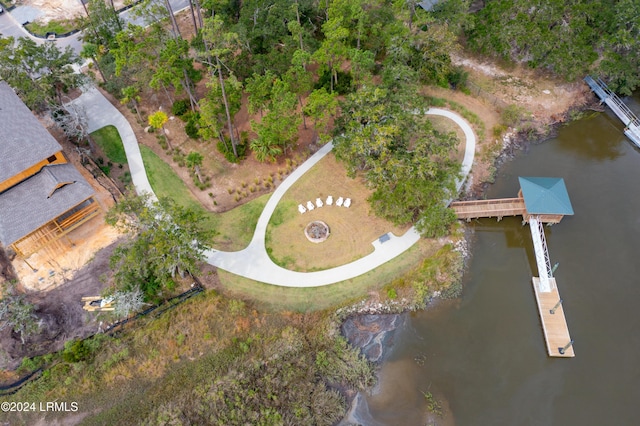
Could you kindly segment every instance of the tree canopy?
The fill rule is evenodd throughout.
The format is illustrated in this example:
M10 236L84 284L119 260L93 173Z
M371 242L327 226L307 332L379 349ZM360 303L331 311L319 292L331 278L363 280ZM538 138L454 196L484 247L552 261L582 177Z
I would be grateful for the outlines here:
M0 330L10 327L13 332L19 333L23 344L28 336L38 331L39 327L36 315L34 313L34 305L28 301L26 295L18 290L14 281L1 283L0 292Z
M440 17L446 20L461 14L467 14L468 18L462 26L470 48L482 53L524 63L534 68L545 68L568 80L580 78L589 73L597 74L609 82L611 88L623 94L631 94L640 84L640 3L633 0L608 1L604 0L539 1L521 0L496 0L486 3L486 6L473 15L463 8L443 9Z
M83 84L85 80L83 75L74 72L72 65L79 63L79 58L69 46L62 50L52 43L37 44L33 40L21 37L16 41L13 37L0 39L0 75L16 92L30 109L37 111L43 111L50 107L55 108L63 103L63 95L70 90Z
M359 91L348 96L341 106L342 114L337 121L336 134L334 141L336 157L345 162L351 174L363 173L368 185L375 191L369 200L376 213L398 224L415 223L424 236L439 236L444 234L455 217L445 206L444 201L453 194L459 167L450 154L458 140L453 134L443 135L436 132L422 114L424 105L420 105L420 99L405 91L399 91L385 87L365 86Z
M147 301L152 300L162 291L173 288L176 275L196 270L197 262L202 260L204 251L216 233L203 225L204 213L183 207L168 199L153 201L147 196L129 196L121 201L108 212L106 222L120 228L132 236L130 241L117 247L114 251L110 263L114 273L115 288L119 291L131 292L139 287Z

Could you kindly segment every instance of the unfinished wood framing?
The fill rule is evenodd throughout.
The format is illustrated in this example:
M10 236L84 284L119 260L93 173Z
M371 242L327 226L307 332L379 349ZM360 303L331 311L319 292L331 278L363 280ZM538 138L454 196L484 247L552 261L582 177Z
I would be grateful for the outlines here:
M60 240L70 232L100 213L102 210L99 204L93 196L81 203L37 230L17 241L11 245L17 255L25 259L34 253L45 248L50 248L56 244L60 244Z

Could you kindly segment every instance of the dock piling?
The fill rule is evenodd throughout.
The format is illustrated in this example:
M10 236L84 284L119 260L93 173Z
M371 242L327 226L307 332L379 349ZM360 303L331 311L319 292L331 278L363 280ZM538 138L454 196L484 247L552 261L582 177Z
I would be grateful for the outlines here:
M550 314L555 314L555 310L562 304L563 300L561 299L559 299L559 300L554 307L550 310Z
M572 340L570 340L564 347L560 347L558 348L558 352L563 355L567 349L573 345L574 341Z

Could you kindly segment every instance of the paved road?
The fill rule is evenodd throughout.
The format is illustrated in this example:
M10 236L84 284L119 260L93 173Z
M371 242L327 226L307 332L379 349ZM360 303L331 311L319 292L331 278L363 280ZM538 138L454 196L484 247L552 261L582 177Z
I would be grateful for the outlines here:
M269 199L257 223L253 238L248 246L243 250L235 252L208 250L205 254L208 263L232 273L265 283L288 287L312 287L323 286L356 277L374 269L401 254L415 244L421 238L413 227L400 237L389 233L390 239L382 244L377 240L373 242L374 252L351 263L327 270L306 273L287 270L273 263L267 254L265 244L266 228L277 205L284 194L297 180L327 154L332 150L333 145L328 143L300 166L279 185ZM88 116L89 132L111 124L117 127L122 138L130 169L133 183L139 193L146 192L153 193L145 172L137 140L130 125L122 115L97 89L93 88L72 102L83 107ZM426 114L445 116L451 119L463 129L466 139L465 155L462 166L465 179L470 170L474 158L476 139L470 126L462 117L449 111L432 108ZM464 178L457 183L458 190L463 186Z
M22 24L27 21L31 21L37 17L37 10L17 10L22 8L18 8L10 12L6 11L0 15L0 36L5 37L15 37L13 38L25 37L29 38L40 44L46 42L52 42L62 49L69 46L79 55L82 49L83 42L80 39L82 31L66 37L57 38L53 41L47 41L44 39L33 36L23 28ZM130 23L142 26L147 25L142 18L135 18L130 15L133 9L129 9L120 13L121 17L125 23ZM187 8L189 3L188 0L170 0L173 11L177 13Z

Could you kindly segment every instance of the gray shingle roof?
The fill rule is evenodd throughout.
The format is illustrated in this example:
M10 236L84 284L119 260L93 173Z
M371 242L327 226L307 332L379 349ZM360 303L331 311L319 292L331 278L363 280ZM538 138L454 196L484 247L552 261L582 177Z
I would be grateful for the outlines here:
M39 162L62 150L61 146L41 124L5 81L0 81L0 182L12 177Z
M0 194L0 241L3 245L8 246L56 218L93 195L93 189L73 165L68 164L50 165L45 167L38 173L19 184Z

